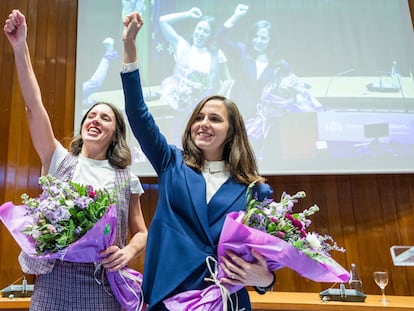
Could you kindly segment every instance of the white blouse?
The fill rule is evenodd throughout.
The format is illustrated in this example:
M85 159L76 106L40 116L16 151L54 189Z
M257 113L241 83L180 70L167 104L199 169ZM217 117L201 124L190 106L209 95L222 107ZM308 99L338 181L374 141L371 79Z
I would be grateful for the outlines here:
M75 182L86 185L91 185L97 189L104 188L109 190L114 187L115 173L115 169L110 165L108 160L96 160L88 158L79 154L78 161L71 179ZM55 174L60 164L68 153L68 150L66 149L59 143L52 157L48 174ZM142 186L138 177L131 172L131 180L130 181L131 193L140 194L140 195L144 192Z
M205 161L202 173L206 181L206 199L208 204L213 196L225 181L229 178L230 174L229 168L224 161Z

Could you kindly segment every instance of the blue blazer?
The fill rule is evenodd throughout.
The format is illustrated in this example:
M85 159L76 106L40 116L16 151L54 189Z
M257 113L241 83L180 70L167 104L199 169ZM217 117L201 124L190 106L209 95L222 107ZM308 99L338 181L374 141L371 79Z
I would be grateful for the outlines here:
M157 126L144 101L138 70L132 72L121 74L125 98L125 110L133 133L138 140L142 149L154 168L158 176L159 190L157 207L149 228L144 267L143 280L143 288L145 299L150 309L166 298L182 291L193 289L200 289L210 285L205 282L204 278L209 275L205 262L206 256L213 256L217 258L217 245L226 214L232 211L244 210L246 206L245 196L247 186L229 178L207 204L206 199L206 184L203 175L184 164L183 151L172 145L169 145ZM256 188L260 198L269 197L273 193L268 184L262 184Z

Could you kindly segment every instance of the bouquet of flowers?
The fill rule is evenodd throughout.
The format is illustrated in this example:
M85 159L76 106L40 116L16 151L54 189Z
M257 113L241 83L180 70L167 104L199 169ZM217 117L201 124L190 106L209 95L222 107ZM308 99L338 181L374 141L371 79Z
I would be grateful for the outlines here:
M247 226L269 234L283 240L306 255L322 263L332 260L330 255L330 251L346 252L344 248L338 246L331 236L327 235L321 235L315 232L307 232L308 227L311 225L311 221L308 217L319 211L319 207L315 205L298 213L293 213L293 205L298 202L298 199L306 197L306 192L300 191L292 196L283 191L280 202L276 202L271 199L267 199L262 202L257 201L257 199L253 198L249 187L247 198L248 203L246 211L243 215L241 222Z
M33 222L26 225L22 231L26 235L33 239L35 251L37 255L44 255L57 252L66 248L78 240L96 224L115 201L113 194L104 189L94 190L92 186L84 186L71 181L61 181L50 175L39 177L39 182L43 191L39 198L31 198L26 194L22 194L22 200L26 210L26 214ZM103 234L108 235L111 231L110 225L106 224L104 228Z
M261 91L261 99L257 106L257 112L255 117L246 120L246 127L249 137L256 139L266 138L270 129L274 126L274 120L283 117L286 113L324 112L324 108L317 98L311 94L310 85L305 82L297 76L290 70L288 65L285 62L274 71L274 79L266 84Z
M176 110L185 110L190 108L196 104L203 96L208 89L210 84L210 79L209 74L194 70L190 70L187 68L177 68L175 71L173 76L168 77L162 81L160 87L164 96L169 104Z
M94 190L92 186L79 184L69 180L62 181L50 175L39 177L39 183L42 189L41 195L33 199L26 194L22 195L23 205L15 205L10 202L3 204L0 208L0 218L24 252L34 258L51 260L55 259L76 262L98 262L100 252L112 244L115 239L117 218L116 205L117 191L110 192L104 189ZM141 293L142 275L138 272L126 267L116 272L106 272L109 284L114 294L122 306L127 310L141 310L143 302L138 293Z
M246 211L228 213L225 220L218 246L218 263L211 273L214 284L203 290L194 290L178 294L163 301L167 307L173 308L179 306L181 310L227 310L227 297L243 287L238 285L231 286L220 284L220 279L226 276L224 271L220 267L220 259L229 250L235 253L246 261L251 262L255 260L251 252L252 248L265 257L270 271L278 270L284 267L288 267L304 277L317 282L347 282L350 274L331 257L330 251L337 251L344 252L345 250L337 245L329 235L321 235L315 232L306 232L311 223L309 217L319 210L317 204L299 213L293 213L293 208L298 199L305 197L305 192L301 191L292 196L286 193L282 194L280 202L276 202L271 199L267 199L260 203L252 193L253 183L248 187L247 196L247 206Z
M275 109L276 113L271 113L276 116L280 115L283 111L298 112L323 111L323 107L315 97L310 93L310 86L289 70L285 68L275 70L274 76L274 80L266 85L263 89L262 94L262 106L271 112Z

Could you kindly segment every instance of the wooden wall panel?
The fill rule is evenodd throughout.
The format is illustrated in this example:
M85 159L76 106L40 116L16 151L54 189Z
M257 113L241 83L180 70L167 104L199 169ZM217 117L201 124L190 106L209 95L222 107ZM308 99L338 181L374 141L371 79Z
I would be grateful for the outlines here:
M312 228L316 231L332 235L338 244L346 248L346 253L333 253L334 258L346 268L353 262L357 264L363 280L365 292L369 294L380 294L372 278L373 269L387 269L391 276L386 293L397 295L414 295L414 267L393 267L389 249L393 245L414 245L414 174L383 174L378 175L268 176L268 180L275 192L275 199L278 199L283 191L291 193L304 189L308 196L297 205L298 211L317 203L321 210L313 218ZM20 8L28 18L28 42L37 77L42 91L44 102L50 114L56 135L66 146L73 134L73 129L77 18L77 0L0 0L0 16L4 20L13 8ZM26 122L23 103L15 71L12 51L6 38L0 35L0 111L1 115L0 132L2 136L0 140L0 204L7 201L20 202L20 195L25 192L35 196L38 192L37 179L40 173L40 162L31 144ZM19 248L1 223L0 228L0 289L11 283L22 275L17 259ZM286 268L277 272L278 278L275 290L291 291L317 292L333 285L313 282L305 279ZM149 226L157 201L158 191L156 178L142 178L145 191L141 201L146 222ZM142 255L133 262L132 267L142 271L144 259ZM411 13L414 17L414 0L409 0Z
M72 137L73 127L76 40L77 18L77 1L59 0L26 0L14 1L5 0L0 2L0 15L4 21L13 8L18 8L26 15L28 24L28 43L32 57L32 61L42 92L44 103L50 114L57 138ZM14 66L14 60L12 50L8 41L2 33L0 37L1 56L0 61L1 82L0 87L0 110L2 114L1 130L0 164L1 189L0 196L0 202L12 201L16 203L21 202L20 195L25 192L34 195L39 193L37 181L41 170L39 159L32 146L26 120L25 110ZM3 225L0 225L0 288L4 287L20 277L22 273L17 261L19 249Z

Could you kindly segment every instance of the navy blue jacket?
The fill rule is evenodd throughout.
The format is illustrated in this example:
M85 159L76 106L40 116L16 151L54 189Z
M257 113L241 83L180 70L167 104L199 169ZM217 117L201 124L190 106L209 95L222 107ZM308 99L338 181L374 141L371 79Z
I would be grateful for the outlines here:
M183 151L172 145L169 145L157 126L144 101L140 79L138 70L132 72L121 74L125 97L125 109L132 131L139 142L143 151L151 163L158 176L159 186L159 196L156 210L149 228L144 267L143 292L150 309L166 298L182 291L193 289L201 289L212 284L204 281L205 276L209 276L205 261L207 256L213 256L217 258L217 245L226 214L230 212L244 210L246 206L245 196L247 186L229 178L207 204L206 199L206 184L203 175L184 164ZM270 196L272 192L268 184L261 184L257 189L259 197ZM250 308L247 294L243 288L239 296L239 307L241 302L241 295L247 297L248 311Z

